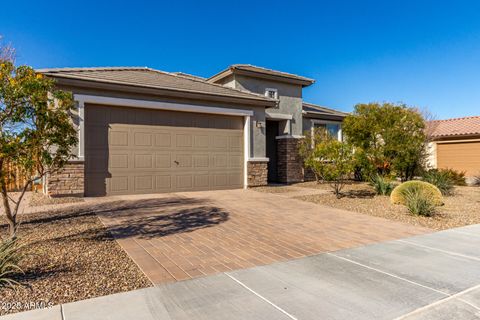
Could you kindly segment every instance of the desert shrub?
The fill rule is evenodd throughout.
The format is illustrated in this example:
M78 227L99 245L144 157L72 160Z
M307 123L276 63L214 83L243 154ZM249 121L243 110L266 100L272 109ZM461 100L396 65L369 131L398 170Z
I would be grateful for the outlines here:
M434 185L441 191L442 195L452 195L454 187L454 182L451 175L447 171L443 170L431 169L424 173L422 180L429 183Z
M466 181L465 176L466 173L464 171L460 171L452 169L438 169L438 171L443 173L450 177L454 185L459 186L465 186L467 185Z
M418 184L404 190L402 194L404 198L405 204L410 213L417 215L428 216L426 217L432 216L435 212L435 200L432 195L419 185Z
M403 104L385 103L356 104L353 112L344 119L342 130L347 142L354 146L357 163L355 169L356 179L367 179L374 172L383 175L393 173L403 181L412 179L424 165L426 157L426 147L427 139L424 119L417 108L409 107Z
M391 194L390 199L392 203L397 204L406 204L404 194L410 189L420 189L422 193L425 197L429 197L436 206L440 206L443 205L443 200L441 192L437 187L427 182L415 180L411 180L403 183L394 188Z
M381 195L390 195L393 189L394 189L394 185L390 180L385 177L378 174L372 178L370 183L373 187L375 190L376 194Z
M12 276L17 273L22 271L18 264L22 258L22 255L20 251L20 247L18 244L18 239L13 238L6 240L0 240L0 287L12 287L19 283L14 280Z
M339 141L324 131L318 130L313 137L306 134L300 143L299 152L304 162L305 167L311 169L314 173L317 179L329 183L338 199L341 195L341 191L346 183L351 178L354 168L354 155L352 146L344 142Z
M476 176L473 178L473 180L472 185L475 186L480 186L480 175Z

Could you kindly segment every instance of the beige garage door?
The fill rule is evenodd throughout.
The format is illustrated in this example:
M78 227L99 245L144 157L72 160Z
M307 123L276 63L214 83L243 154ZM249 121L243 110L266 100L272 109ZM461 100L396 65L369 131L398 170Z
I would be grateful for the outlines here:
M241 117L202 114L133 108L87 105L85 111L85 194L91 196L207 190L242 188L243 184L243 121Z
M457 143L437 143L437 166L440 168L451 168L456 170L465 171L467 176L474 176L480 174L480 142L461 142Z

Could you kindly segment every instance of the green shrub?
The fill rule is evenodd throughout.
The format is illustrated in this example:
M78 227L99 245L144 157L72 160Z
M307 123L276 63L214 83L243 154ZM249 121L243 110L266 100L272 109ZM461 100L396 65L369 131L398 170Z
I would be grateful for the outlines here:
M1 240L0 247L0 287L5 286L13 287L15 285L20 284L12 278L13 275L18 272L23 273L21 269L18 264L22 258L22 254L20 252L20 247L17 239L11 239L7 240Z
M394 184L389 180L383 176L376 174L371 180L370 184L374 187L376 194L381 195L385 195L387 196L391 194L391 193L394 188Z
M434 185L441 191L442 195L452 195L454 187L454 182L451 175L447 171L443 170L432 169L425 172L422 178L423 181L430 183Z
M406 191L413 188L417 188L421 189L423 194L431 199L435 206L439 206L443 205L443 200L442 195L439 189L435 186L429 183L422 181L415 180L411 180L403 183L394 188L391 194L390 199L392 203L397 204L406 204L405 200L404 195Z
M415 185L409 188L408 188L403 191L403 195L405 202L405 204L410 213L417 215L428 216L426 217L432 216L435 212L435 200L430 193L426 192L420 185Z

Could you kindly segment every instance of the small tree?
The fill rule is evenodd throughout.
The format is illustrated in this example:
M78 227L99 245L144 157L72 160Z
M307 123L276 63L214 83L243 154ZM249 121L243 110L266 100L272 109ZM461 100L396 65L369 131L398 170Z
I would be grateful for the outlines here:
M318 183L320 182L320 178L317 173L317 170L315 170L318 160L316 156L316 151L315 147L318 142L331 138L328 133L324 128L316 128L312 131L305 131L304 138L300 140L299 145L299 154L303 161L305 169L311 169L315 177L316 182Z
M417 109L408 107L403 104L379 103L357 104L353 113L345 118L343 125L343 132L346 138L355 148L357 162L362 171L363 178L367 179L376 174L385 175L392 171L404 181L412 179L417 170L423 166L426 156L426 147L427 139L425 129L425 122L421 114Z
M71 157L71 149L77 142L76 131L73 125L70 112L73 107L71 94L55 89L54 81L36 73L31 67L25 66L15 67L11 61L0 61L0 191L10 236L14 237L18 227L17 216L19 207L25 193L34 181L49 173L59 170ZM19 173L26 178L18 197L12 198L7 188L8 184Z
M317 179L330 183L337 198L340 198L342 190L347 180L350 179L354 166L354 157L351 145L339 141L323 130L320 129L314 133L314 136L306 134L300 145L300 153L304 160L305 166L311 169L314 173Z

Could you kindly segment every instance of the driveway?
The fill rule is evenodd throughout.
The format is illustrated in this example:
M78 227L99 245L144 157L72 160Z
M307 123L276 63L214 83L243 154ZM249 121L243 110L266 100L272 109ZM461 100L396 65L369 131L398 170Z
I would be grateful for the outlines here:
M312 255L320 253L361 246L365 244L405 237L430 232L430 230L383 219L317 205L294 199L281 195L257 192L252 190L216 191L133 196L110 197L99 211L99 215L102 221L124 249L154 284L185 280L216 273L253 267ZM101 199L93 199L90 201L106 201Z
M390 319L423 320L480 319L480 224L456 229L348 249L247 269L228 272L196 279L160 285L155 287L67 304L50 309L30 312L4 317L11 320L32 320L49 319L53 320L140 319L151 320L222 319L283 319L287 320L348 319Z

